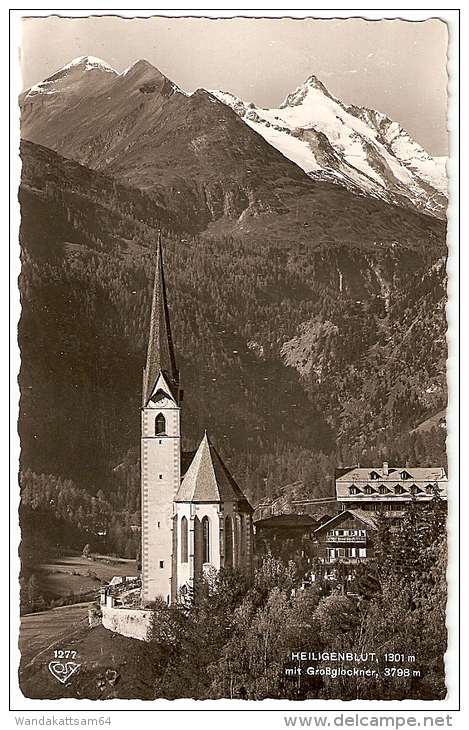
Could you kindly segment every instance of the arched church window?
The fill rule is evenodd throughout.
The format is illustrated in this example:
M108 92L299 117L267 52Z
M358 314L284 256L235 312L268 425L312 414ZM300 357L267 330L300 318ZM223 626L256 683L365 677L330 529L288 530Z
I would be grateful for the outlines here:
M224 533L225 535L225 566L233 566L233 526L231 517L228 515L225 519Z
M188 562L188 520L184 515L181 520L181 562L186 563Z
M206 516L202 520L202 549L203 563L210 563L210 519Z
M166 420L162 413L159 413L156 418L155 421L155 433L156 435L163 434L166 432Z

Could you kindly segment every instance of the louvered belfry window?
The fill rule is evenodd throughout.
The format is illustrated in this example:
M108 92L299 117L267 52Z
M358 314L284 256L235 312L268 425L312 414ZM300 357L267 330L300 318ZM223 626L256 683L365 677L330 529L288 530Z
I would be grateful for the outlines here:
M159 413L156 418L155 421L155 433L156 435L163 434L166 432L166 420L162 413Z

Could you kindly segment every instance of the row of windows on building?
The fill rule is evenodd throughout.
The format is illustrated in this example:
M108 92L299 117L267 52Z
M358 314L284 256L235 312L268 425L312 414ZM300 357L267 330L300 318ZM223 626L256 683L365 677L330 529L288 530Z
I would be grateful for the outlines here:
M329 530L327 535L332 537L339 536L362 537L366 536L366 530L362 529L355 529L357 530L349 529L337 529L333 530Z
M405 510L408 504L407 502L364 502L360 504L360 509L367 511L378 511L383 510L387 512L392 512L394 511L399 512Z
M342 558L346 557L351 558L366 558L367 554L366 548L360 547L348 547L344 548L327 548L327 557L329 561L336 558Z
M402 485L398 484L394 487L394 491L385 485L380 485L378 489L374 488L367 484L362 490L353 484L349 487L349 493L352 495L356 495L362 493L369 495L376 493L384 495L387 494L401 494L408 493L413 494L422 493L424 490L419 487L415 484L413 484L406 490ZM431 484L427 484L424 491L428 494L433 492L434 488Z

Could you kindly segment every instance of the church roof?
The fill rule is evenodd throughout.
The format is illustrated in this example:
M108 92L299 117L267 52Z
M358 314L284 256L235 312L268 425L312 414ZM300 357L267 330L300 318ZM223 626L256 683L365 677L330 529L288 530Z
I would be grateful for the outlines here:
M253 511L246 498L231 475L205 432L203 439L183 479L175 499L176 502L223 502L230 501L239 503L244 510Z
M178 401L179 376L176 361L171 331L164 276L161 237L161 232L158 233L157 256L151 313L150 332L146 364L143 379L143 406L146 406L152 393L160 372L164 374L174 398Z

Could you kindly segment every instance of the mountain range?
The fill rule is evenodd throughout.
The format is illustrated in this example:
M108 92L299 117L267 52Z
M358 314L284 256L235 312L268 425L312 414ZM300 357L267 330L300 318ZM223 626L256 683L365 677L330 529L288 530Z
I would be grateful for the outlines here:
M265 157L265 167L271 166L270 183L277 184L279 162L271 148L278 150L313 179L333 183L357 194L376 198L442 218L446 207L445 159L430 157L398 124L379 112L361 107L346 105L333 97L316 77L312 76L291 94L278 109L261 109L228 93L201 89L187 95L149 63L141 59L120 75L99 59L80 57L21 95L20 101L22 112L22 137L41 144L94 169L110 173L122 181L168 197L168 187L177 189L175 195L188 194L183 176L197 174L201 164L217 168L231 178L231 188L221 194L215 174L203 191L190 191L196 205L190 217L207 207L212 218L222 211L232 217L246 211L254 215L265 210L282 208L282 201L272 188L268 196L259 196L256 164L259 153ZM270 149L240 128L226 106L270 144ZM240 150L249 170L241 174L236 157ZM158 148L158 175L151 160ZM268 182L263 169L263 183Z

